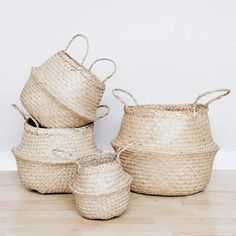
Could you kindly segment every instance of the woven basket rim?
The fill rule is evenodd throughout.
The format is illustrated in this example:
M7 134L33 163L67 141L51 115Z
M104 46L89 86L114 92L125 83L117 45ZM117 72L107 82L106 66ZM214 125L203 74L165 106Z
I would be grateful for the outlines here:
M68 132L75 131L83 131L89 128L93 128L94 127L94 123L91 122L90 124L83 126L75 128L52 128L38 127L38 128L31 125L30 125L28 121L27 120L24 124L24 128L26 131L30 131L31 133L38 134L47 134L51 133L52 134L56 132L63 131L70 131Z
M100 153L95 153L91 155L87 156L83 159L80 160L80 167L81 165L83 169L95 169L104 165L110 165L119 164L119 162L117 159L117 155L118 154L109 152L110 153L98 152ZM95 160L99 162L98 163L96 162L95 161Z
M41 161L37 160L28 159L21 157L16 153L17 147L16 147L12 149L12 152L16 159L17 159L27 162L36 164L51 165L55 166L58 165L72 165L72 164L76 166L76 163L71 160L64 160L60 162L50 162L47 160L48 161L40 160Z
M132 181L132 177L127 174L127 175L129 178L129 179L125 185L125 186L120 189L119 189L115 191L104 193L93 193L95 194L89 193L91 194L85 193L81 193L75 190L72 186L71 184L70 186L70 190L71 188L72 193L82 197L88 197L86 198L93 197L99 197L115 194L119 193L125 190L125 189L130 187Z
M209 150L211 149L204 151L206 152L174 152L176 153L170 152L162 152L159 150L155 150L151 148L146 146L141 148L136 148L133 144L132 147L126 149L124 152L138 152L146 154L153 154L173 156L188 155L199 155L209 153L209 154L218 152L219 148L219 147L216 143L215 145L215 149ZM122 147L122 145L116 143L118 143L117 140L113 140L111 143L112 147L116 149ZM136 146L140 147L142 146L138 145Z
M141 109L143 114L144 110L147 111L153 112L154 115L156 111L157 112L162 112L179 113L183 114L186 113L190 113L207 112L208 110L208 106L204 104L199 103L195 104L191 103L187 103L183 104L153 104L133 105L128 105L124 106L124 110L126 114L130 114L135 115L133 114L138 114Z
M62 54L67 57L66 58L70 61L65 61L65 62L79 71L78 67L79 68L82 68L85 72L89 74L91 76L87 79L93 81L93 82L97 82L96 83L99 87L100 88L104 88L105 84L104 81L98 79L98 77L94 74L87 68L83 65L79 63L76 59L66 52L64 51L66 50L62 50L57 53L57 54L62 57ZM69 62L72 61L73 63L77 65L77 67L76 67Z

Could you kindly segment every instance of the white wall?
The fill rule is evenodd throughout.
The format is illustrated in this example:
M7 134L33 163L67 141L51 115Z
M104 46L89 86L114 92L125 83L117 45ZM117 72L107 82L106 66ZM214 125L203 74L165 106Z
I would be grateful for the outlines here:
M107 84L106 92L102 103L107 104L111 107L111 115L96 123L96 139L99 146L105 149L110 149L110 142L115 136L118 130L123 111L121 104L112 97L111 90L118 87L124 88L132 92L140 103L181 103L192 102L199 93L209 90L225 87L233 90L229 96L217 102L210 107L210 114L215 141L220 145L221 150L236 151L236 123L236 110L235 106L236 90L236 0L201 0L197 1L191 0L174 0L156 1L147 0L143 1L131 0L110 1L106 0L94 1L89 0L53 1L8 0L0 2L0 24L1 34L0 41L1 45L0 58L0 78L1 82L0 91L0 112L1 116L0 131L0 151L7 151L19 142L22 130L23 120L10 106L11 103L19 103L19 95L29 75L30 67L38 65L60 49L64 48L71 36L76 33L83 33L89 38L91 49L85 65L89 65L97 57L112 57L117 63L117 73ZM76 57L81 59L83 43L79 44L71 52ZM97 70L101 76L110 68L102 66L100 71L97 66Z

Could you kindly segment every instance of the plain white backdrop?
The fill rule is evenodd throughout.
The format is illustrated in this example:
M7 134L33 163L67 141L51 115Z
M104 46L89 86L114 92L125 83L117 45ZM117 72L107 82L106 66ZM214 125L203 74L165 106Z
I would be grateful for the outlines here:
M1 30L0 45L1 49L0 54L0 112L1 116L0 129L0 156L5 156L11 148L19 143L23 127L23 120L10 106L11 102L19 104L19 95L29 75L30 67L39 65L56 52L64 48L72 36L77 33L83 33L89 38L90 46L90 53L84 65L88 66L95 59L102 57L109 57L117 62L117 72L113 78L108 81L105 94L102 103L107 104L112 108L110 115L96 123L95 134L97 145L105 150L111 149L110 142L116 135L118 131L123 112L123 107L111 94L111 90L118 87L129 90L136 98L140 104L151 103L186 103L193 102L196 96L205 91L220 88L231 88L233 93L211 105L209 114L215 141L220 146L222 151L230 153L231 158L221 160L218 165L219 168L227 164L229 167L234 159L234 151L236 151L236 59L236 1L232 0L167 0L163 1L151 0L126 0L114 1L102 0L98 1L66 0L48 1L44 0L36 1L24 0L18 1L9 0L0 2L0 26ZM77 41L71 50L71 54L80 61L84 52L84 45L82 41ZM107 64L102 64L93 70L101 77L107 74L113 68ZM8 161L1 159L0 166Z

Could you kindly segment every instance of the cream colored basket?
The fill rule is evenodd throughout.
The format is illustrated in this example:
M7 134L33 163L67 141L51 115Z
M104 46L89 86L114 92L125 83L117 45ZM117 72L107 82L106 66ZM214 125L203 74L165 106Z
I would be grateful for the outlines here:
M219 147L214 142L212 137L208 115L208 105L214 101L230 93L228 88L204 93L198 97L193 104L171 105L138 105L134 98L135 106L125 106L124 110L125 112L119 133L115 140L113 140L112 145L115 150L132 139L135 143L132 148L127 150L121 154L121 159L123 167L133 178L131 189L136 192L149 194L175 196L192 194L203 190L209 181L211 173L213 161ZM207 95L212 94L222 92L224 93L208 101L205 105L198 103L200 99ZM118 91L129 92L117 89L112 92L123 104L125 102L115 93Z
M107 220L120 215L124 213L128 206L130 191L131 177L125 172L121 166L119 158L120 153L125 149L121 149L116 154L110 153L102 153L93 155L85 158L78 161L78 172L71 186L71 189L73 193L78 211L83 217L91 219L103 219Z
M35 190L41 193L65 193L70 192L69 186L75 173L76 167L73 161L65 158L59 158L52 155L52 150L60 148L77 156L77 158L81 158L85 156L92 155L100 151L95 144L93 133L93 124L88 125L80 128L40 128L37 122L30 116L20 111L26 121L24 127L24 132L20 144L12 150L17 162L18 174L23 185L32 190ZM15 106L18 110L20 109Z
M94 61L88 70L83 64L88 52L88 40L84 35L78 34L72 38L65 50L63 50L57 53L40 66L32 68L29 78L21 93L21 101L26 110L44 127L54 128L79 127L95 121L96 117L96 110L100 102L105 89L105 82L114 75L117 66L113 60L105 58L99 59ZM87 46L86 53L81 64L71 57L67 52L69 47L74 40L80 37L85 39ZM106 61L113 63L114 67L114 71L102 81L97 78L91 71L92 68L97 62Z

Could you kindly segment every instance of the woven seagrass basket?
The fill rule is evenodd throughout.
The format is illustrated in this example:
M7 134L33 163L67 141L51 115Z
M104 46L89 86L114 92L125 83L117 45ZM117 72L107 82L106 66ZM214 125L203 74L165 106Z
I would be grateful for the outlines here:
M116 69L116 65L114 61L106 58L102 58L94 61L88 69L83 65L88 53L88 39L83 35L77 33L71 40L65 50L60 51L51 57L44 63L38 67L32 68L29 78L21 93L21 101L26 110L44 127L55 128L59 128L78 127L86 125L96 120L96 111L105 89L105 82L114 75ZM87 48L84 58L80 64L67 53L68 49L73 41L80 36L86 40ZM114 67L114 71L102 81L97 78L91 71L94 65L101 61L107 61L113 63Z
M26 121L24 125L24 132L20 144L12 150L17 162L18 172L19 177L23 185L27 188L43 193L71 193L69 186L75 173L76 173L77 168L73 160L63 157L57 157L52 154L52 150L62 148L66 151L72 153L79 158L100 152L95 143L93 135L93 124L78 128L41 128L37 122L33 118L19 110L19 108L15 106L21 113L24 117Z
M126 104L124 109L125 113L123 118L118 136L112 142L112 147L116 150L129 141L134 141L134 145L122 153L120 156L123 168L134 178L130 189L136 192L148 194L173 196L186 195L195 193L204 190L210 178L214 158L218 150L218 146L214 142L212 137L208 115L208 105L213 102L230 93L229 89L220 89L222 90L211 91L204 93L197 97L193 104L171 105L138 105L134 98L135 106L127 106ZM204 96L220 92L224 92L209 101L205 104L200 104L199 102ZM127 91L116 89L112 94L116 97L124 104L124 101L116 94L117 90L127 93L131 96Z
M110 153L102 153L93 155L85 158L78 161L78 171L76 176L71 186L77 208L80 214L84 217L90 219L102 219L107 220L120 215L124 213L128 206L129 200L130 190L130 186L132 178L125 172L121 166L119 158L120 153L125 149L120 149L116 154Z

